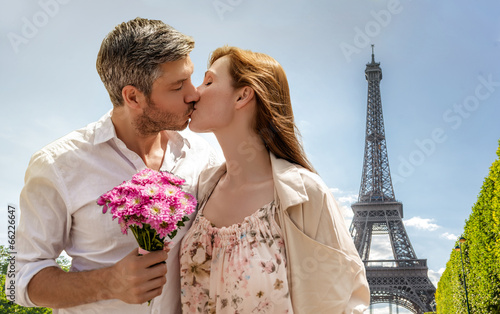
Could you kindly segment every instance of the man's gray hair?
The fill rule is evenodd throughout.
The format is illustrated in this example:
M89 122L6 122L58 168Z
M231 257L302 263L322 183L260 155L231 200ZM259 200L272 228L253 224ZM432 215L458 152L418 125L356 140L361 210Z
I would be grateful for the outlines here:
M97 57L96 68L110 96L111 101L115 107L123 105L122 88L128 85L132 85L144 93L146 97L150 97L153 83L162 74L160 65L166 62L176 61L187 57L194 47L194 41L192 37L183 34L161 21L138 18L120 24L106 36L102 43Z

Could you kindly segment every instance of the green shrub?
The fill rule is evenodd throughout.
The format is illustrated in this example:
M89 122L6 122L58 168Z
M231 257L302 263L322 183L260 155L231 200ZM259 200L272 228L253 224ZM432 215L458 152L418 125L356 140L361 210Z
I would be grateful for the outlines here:
M491 165L489 175L485 179L477 200L472 209L471 214L465 225L463 235L467 240L462 245L462 254L469 301L471 313L500 313L500 146L497 151L498 159ZM439 281L436 295L437 309L438 313L467 313L464 283L464 278L459 251L452 251L444 272Z
M52 310L48 308L44 308L40 307L32 308L23 307L12 302L7 298L5 288L5 280L10 278L6 278L9 262L8 262L10 255L6 247L0 245L0 309L0 313L10 313L33 314L45 314L52 313ZM66 257L61 256L55 261L60 265L63 270L68 271L70 266L70 262Z

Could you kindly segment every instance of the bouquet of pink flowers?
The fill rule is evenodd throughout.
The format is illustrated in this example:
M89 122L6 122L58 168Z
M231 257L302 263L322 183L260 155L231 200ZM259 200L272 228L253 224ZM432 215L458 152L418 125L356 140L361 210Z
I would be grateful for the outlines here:
M118 218L122 233L127 234L128 228L132 231L141 249L148 251L162 250L169 245L164 240L167 235L172 240L180 226L184 226L184 222L189 220L188 215L194 212L197 202L192 195L181 190L184 180L168 172L159 172L146 168L133 176L131 180L126 181L101 196L97 201L98 205L103 206L103 214L109 209L114 219Z

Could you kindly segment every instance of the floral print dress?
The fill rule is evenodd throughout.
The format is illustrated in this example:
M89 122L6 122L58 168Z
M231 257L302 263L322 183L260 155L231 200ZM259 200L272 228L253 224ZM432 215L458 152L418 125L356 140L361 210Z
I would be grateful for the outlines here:
M181 295L182 309L184 313L293 313L291 302L287 277L284 242L282 238L281 231L274 219L276 208L274 201L261 208L242 222L228 227L217 228L203 216L203 203L191 228L183 239L180 254L181 280Z

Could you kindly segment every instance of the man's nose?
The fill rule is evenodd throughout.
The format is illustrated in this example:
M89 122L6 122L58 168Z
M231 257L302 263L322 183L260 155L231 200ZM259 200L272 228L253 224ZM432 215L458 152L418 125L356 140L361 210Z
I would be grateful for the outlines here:
M197 88L191 83L190 82L190 87L185 97L185 101L186 103L190 103L199 101L200 97L200 94Z

